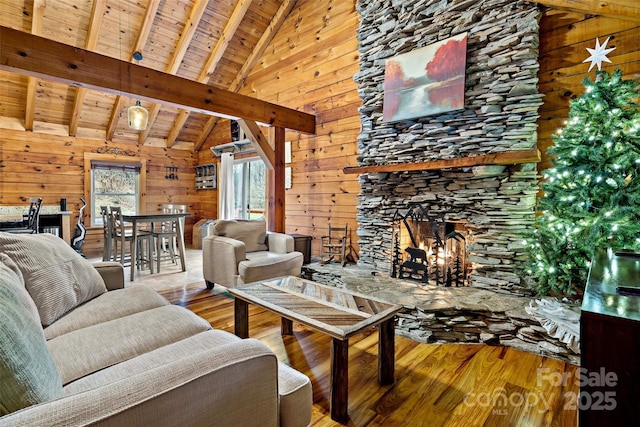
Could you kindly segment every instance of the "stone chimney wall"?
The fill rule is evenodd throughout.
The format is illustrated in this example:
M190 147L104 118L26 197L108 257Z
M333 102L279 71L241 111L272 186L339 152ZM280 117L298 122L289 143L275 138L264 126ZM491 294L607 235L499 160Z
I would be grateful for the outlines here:
M361 132L358 138L360 166L398 164L483 155L492 153L536 149L538 109L542 103L537 87L540 12L536 4L515 0L358 0L357 8L361 16L358 34L361 70L354 76L361 99ZM482 166L470 168L380 173L371 172L360 175L361 192L358 199L360 265L386 271L391 268L392 218L397 210L407 210L409 203L419 202L432 213L444 213L447 221L464 222L471 234L470 259L473 264L472 285L513 290L521 284L515 266L523 257L523 233L533 226L535 198L538 191L536 163L504 166ZM385 60L432 44L463 32L468 32L467 61L464 110L392 123L382 121Z

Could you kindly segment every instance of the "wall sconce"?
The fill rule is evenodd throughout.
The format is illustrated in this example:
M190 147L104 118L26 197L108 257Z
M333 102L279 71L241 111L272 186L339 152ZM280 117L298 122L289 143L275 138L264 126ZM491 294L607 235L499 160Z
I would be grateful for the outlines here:
M175 180L179 180L178 173L178 167L172 166L165 166L165 179Z

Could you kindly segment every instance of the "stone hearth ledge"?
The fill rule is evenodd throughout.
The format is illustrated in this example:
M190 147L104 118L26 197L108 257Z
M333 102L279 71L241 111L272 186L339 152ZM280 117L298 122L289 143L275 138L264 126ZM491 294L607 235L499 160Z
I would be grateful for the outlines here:
M508 294L477 287L444 287L391 278L387 273L380 272L358 265L324 264L312 263L303 267L302 276L310 280L364 294L404 306L404 310L399 313L396 329L397 334L422 343L472 343L506 346L579 365L580 359L579 348L572 348L550 335L526 309L534 297Z

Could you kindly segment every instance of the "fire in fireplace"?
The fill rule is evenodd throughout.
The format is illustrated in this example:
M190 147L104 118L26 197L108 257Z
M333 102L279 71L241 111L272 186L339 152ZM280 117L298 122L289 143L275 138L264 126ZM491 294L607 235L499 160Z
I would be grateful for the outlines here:
M467 254L467 234L463 224L445 221L444 215L430 215L420 204L412 204L404 215L397 211L393 218L393 241L391 277L414 280L423 283L429 283L444 286L464 286L468 284L468 280L470 265Z

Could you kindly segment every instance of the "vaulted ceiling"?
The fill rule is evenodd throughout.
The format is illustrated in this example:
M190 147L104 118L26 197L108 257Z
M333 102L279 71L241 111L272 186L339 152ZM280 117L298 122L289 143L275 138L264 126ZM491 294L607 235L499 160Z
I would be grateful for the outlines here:
M35 35L222 89L237 92L284 21L294 8L297 0L0 0L0 26ZM197 151L203 146L219 118L209 115L142 99L142 103L150 112L149 126L143 131L133 131L127 125L127 108L136 102L134 97L81 87L46 78L30 77L20 72L0 71L0 129L13 129L137 144L167 147ZM580 2L573 0L531 0L544 5L640 21L640 5L628 0L587 0ZM143 59L138 61L133 58L134 52L141 52Z
M115 58L233 92L237 92L284 20L295 6L294 0L7 0L0 0L0 25ZM149 110L149 123L145 131L133 131L128 127L127 108L136 101L130 97L81 87L7 71L0 71L0 128L5 128L122 142L196 150L203 146L218 117L142 100L142 105ZM133 52L141 52L143 59L134 59Z

